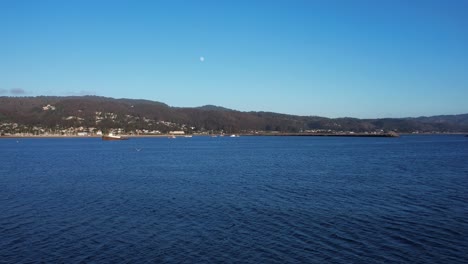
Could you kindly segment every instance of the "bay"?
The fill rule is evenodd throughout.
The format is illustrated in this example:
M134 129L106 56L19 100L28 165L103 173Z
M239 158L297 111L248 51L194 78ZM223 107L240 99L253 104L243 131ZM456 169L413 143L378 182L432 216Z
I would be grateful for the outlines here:
M399 138L268 137L133 138L127 141L106 142L97 138L27 139L0 138L0 263L36 263L40 262L83 263L313 263L463 263L467 261L468 209L468 139L458 135L432 136L403 136Z

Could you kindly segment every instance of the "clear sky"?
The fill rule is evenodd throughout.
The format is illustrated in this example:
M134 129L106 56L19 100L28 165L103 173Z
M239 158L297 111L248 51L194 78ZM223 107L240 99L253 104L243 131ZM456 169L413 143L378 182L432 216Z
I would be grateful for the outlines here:
M246 0L180 1L60 0L56 1L38 0L0 0L0 95L17 96L91 94L119 98L140 98L164 102L172 106L197 106L212 104L244 111L269 111L302 115L317 115L329 117L396 117L468 113L468 0L408 0L404 1L392 0L370 1L352 0L260 1Z

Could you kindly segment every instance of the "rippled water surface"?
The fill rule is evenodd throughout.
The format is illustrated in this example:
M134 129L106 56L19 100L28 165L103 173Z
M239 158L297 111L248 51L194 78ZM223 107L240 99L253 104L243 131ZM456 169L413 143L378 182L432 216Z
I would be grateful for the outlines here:
M60 262L65 263L88 262L111 263L121 262L136 263L409 263L467 263L468 257L468 139L461 136L405 136L398 138L249 137L231 138L227 137L159 138L141 138L107 143L95 138L71 139L0 139L0 263Z

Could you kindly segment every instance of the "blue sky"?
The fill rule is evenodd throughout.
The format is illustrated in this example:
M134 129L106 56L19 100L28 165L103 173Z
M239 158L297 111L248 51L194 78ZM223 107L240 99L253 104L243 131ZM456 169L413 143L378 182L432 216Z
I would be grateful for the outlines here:
M173 106L197 106L212 104L244 111L269 111L302 115L316 115L330 117L395 117L468 113L468 5L468 1L461 0L363 1L359 0L255 1L144 1L98 0L42 1L4 0L0 3L0 95L17 96L91 94L119 98L141 98L163 102Z

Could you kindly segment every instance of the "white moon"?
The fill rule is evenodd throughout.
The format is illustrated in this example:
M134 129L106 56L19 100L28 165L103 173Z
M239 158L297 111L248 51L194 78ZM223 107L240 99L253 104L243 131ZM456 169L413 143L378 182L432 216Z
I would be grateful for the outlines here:
M205 58L202 56L199 58L200 62L204 62Z

